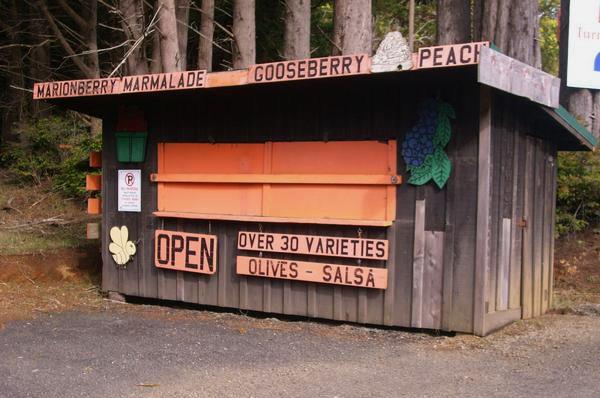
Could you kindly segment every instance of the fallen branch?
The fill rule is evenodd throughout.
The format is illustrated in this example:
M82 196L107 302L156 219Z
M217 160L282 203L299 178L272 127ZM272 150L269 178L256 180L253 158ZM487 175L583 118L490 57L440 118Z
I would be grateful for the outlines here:
M2 227L0 229L5 230L12 230L22 228L32 227L46 224L65 225L77 222L74 220L65 220L60 218L63 214L45 219L39 220L35 220L15 225L11 225Z
M12 197L6 202L6 205L1 209L4 210L12 210L16 211L20 214L23 215L23 212L19 209L11 205L15 198L13 197Z
M20 266L19 265L19 270L23 277L24 277L30 282L37 288L39 287L35 282L35 281L31 279L31 278L27 276Z
M45 195L37 201L32 204L29 208L33 208L34 207L40 203L50 195L48 194Z

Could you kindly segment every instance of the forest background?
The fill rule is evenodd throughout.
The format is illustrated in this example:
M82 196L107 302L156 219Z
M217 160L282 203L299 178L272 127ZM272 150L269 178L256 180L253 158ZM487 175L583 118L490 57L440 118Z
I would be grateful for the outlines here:
M399 30L413 45L413 50L429 45L489 40L509 55L560 77L565 77L568 10L569 0L549 0L186 0L0 0L0 180L0 184L33 188L74 201L82 207L86 197L84 186L88 151L100 149L101 122L83 115L58 109L42 102L32 102L30 91L34 82L206 69L210 71L238 69L257 63L349 53L372 53L388 31ZM600 222L600 155L596 152L582 153L560 153L557 204L557 235L597 228ZM565 88L563 79L561 102L598 137L600 131L600 95L598 91ZM0 208L11 208L11 198L0 193Z

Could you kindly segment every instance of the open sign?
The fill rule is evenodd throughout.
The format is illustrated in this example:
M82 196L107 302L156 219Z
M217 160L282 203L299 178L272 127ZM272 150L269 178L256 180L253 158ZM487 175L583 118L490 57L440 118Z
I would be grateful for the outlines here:
M208 235L162 230L155 230L155 247L154 254L155 266L160 268L199 273L206 274L214 274L216 270L217 252L217 237L213 235Z

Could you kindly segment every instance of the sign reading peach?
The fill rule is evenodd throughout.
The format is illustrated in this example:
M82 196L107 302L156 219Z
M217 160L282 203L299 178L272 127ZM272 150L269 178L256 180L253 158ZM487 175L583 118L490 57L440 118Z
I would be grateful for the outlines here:
M388 256L388 240L356 238L285 234L239 231L238 238L237 248L241 250L304 254L338 257L383 260L387 260Z
M418 55L417 68L431 68L455 66L468 65L479 63L479 56L481 47L489 47L489 42L476 42L470 43L419 48Z
M237 256L236 267L237 274L273 278L341 285L380 289L387 289L387 269L379 268L299 261L293 260L283 260L257 257Z
M199 273L206 274L214 274L216 270L217 258L217 237L214 235L209 235L161 230L155 230L154 262L156 267L160 268Z

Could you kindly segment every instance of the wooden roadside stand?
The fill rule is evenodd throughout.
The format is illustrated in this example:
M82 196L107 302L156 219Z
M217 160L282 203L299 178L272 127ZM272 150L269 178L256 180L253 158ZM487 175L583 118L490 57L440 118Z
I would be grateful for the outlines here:
M559 79L501 54L486 43L471 43L421 49L407 58L391 41L373 57L363 54L260 64L244 70L210 73L202 70L151 75L36 83L33 97L103 119L103 152L91 156L92 165L101 166L101 177L88 177L88 189L100 191L91 199L90 210L102 213L103 290L131 296L188 302L205 305L370 324L464 332L483 336L515 320L539 316L551 307L552 291L557 150L592 150L598 141L559 104Z

